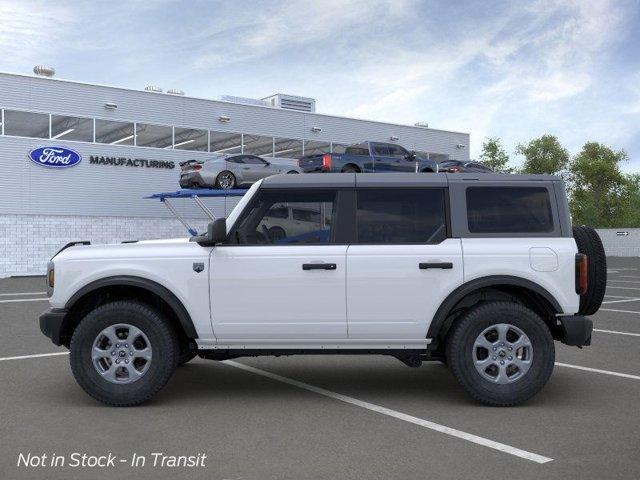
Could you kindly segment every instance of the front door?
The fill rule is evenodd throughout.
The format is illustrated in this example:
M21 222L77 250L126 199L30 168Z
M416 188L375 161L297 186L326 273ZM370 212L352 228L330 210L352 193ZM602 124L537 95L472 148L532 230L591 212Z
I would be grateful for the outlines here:
M211 310L214 333L219 341L246 340L282 340L288 342L311 340L321 343L325 339L345 339L347 334L345 292L346 286L346 243L340 244L335 228L337 196L336 190L277 190L261 189L231 231L228 243L214 247L211 256L210 268ZM305 212L304 219L294 218L293 211Z
M441 303L463 281L463 259L460 239L447 238L445 188L431 188L408 188L360 189L357 193L357 242L349 246L347 254L347 303L349 339L425 340L429 324Z

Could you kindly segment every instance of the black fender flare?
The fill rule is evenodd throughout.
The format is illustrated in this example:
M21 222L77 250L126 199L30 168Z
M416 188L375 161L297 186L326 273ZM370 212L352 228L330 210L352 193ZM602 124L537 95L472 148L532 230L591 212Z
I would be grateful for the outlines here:
M162 285L154 281L141 277L123 275L107 277L94 281L84 286L71 296L64 307L68 312L78 300L93 291L110 286L131 286L144 289L156 295L168 304L175 314L183 329L188 338L198 338L197 333L192 320L188 312L181 301L168 289Z
M544 288L532 281L520 277L501 275L495 275L474 279L460 286L450 293L437 310L429 327L427 334L427 338L435 339L439 334L450 312L455 306L459 302L468 295L480 289L495 286L512 286L525 288L539 295L547 301L556 313L561 313L562 309L558 301Z

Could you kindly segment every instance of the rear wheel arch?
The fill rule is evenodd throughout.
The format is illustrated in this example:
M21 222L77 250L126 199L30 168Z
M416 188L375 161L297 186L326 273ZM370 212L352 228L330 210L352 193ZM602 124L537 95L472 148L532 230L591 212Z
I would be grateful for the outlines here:
M427 338L433 339L434 346L443 342L453 321L470 308L481 303L489 301L513 301L524 305L532 310L542 318L550 329L552 334L556 334L555 314L563 312L560 304L546 289L532 281L520 277L510 276L490 276L472 280L462 285L452 292L441 304L434 316L427 333Z
M357 164L351 163L347 163L347 164L343 166L341 171L344 172L350 172L361 173L361 169L360 168Z
M68 345L75 329L84 316L90 311L103 304L117 300L134 299L158 308L161 312L169 318L179 338L183 341L199 338L190 315L183 304L171 291L159 283L145 278L132 276L114 276L104 278L90 283L81 288L67 301L65 308L68 312L61 330L61 339L63 344Z

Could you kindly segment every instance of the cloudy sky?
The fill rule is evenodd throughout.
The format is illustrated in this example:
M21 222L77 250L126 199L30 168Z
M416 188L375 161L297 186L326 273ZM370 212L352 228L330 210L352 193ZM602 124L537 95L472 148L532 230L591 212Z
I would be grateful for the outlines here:
M625 170L640 170L640 0L515 1L511 2L485 1L468 2L391 0L180 1L161 0L90 2L0 0L0 71L30 73L34 64L55 65L59 78L137 88L150 84L185 90L188 95L213 98L223 94L260 97L279 92L315 97L319 112L408 124L426 120L431 127L471 132L471 156L477 156L485 136L500 136L512 156L516 144L545 133L555 134L573 154L588 140L596 140L627 151L631 159Z

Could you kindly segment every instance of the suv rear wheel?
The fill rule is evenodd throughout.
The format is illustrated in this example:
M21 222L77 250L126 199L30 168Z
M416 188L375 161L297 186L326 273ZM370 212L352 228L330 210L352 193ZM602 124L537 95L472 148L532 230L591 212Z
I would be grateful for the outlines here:
M106 404L114 406L132 406L146 401L163 388L171 376L178 362L179 348L176 336L168 320L153 308L145 304L133 301L117 301L97 307L84 317L74 332L70 346L70 361L73 374L79 384L89 395Z
M446 348L446 356L447 364L458 381L471 396L482 403L492 406L511 406L524 402L541 390L548 380L553 370L555 358L555 349L551 333L540 317L532 311L520 304L509 302L492 302L474 307L460 317L453 325L447 337Z

